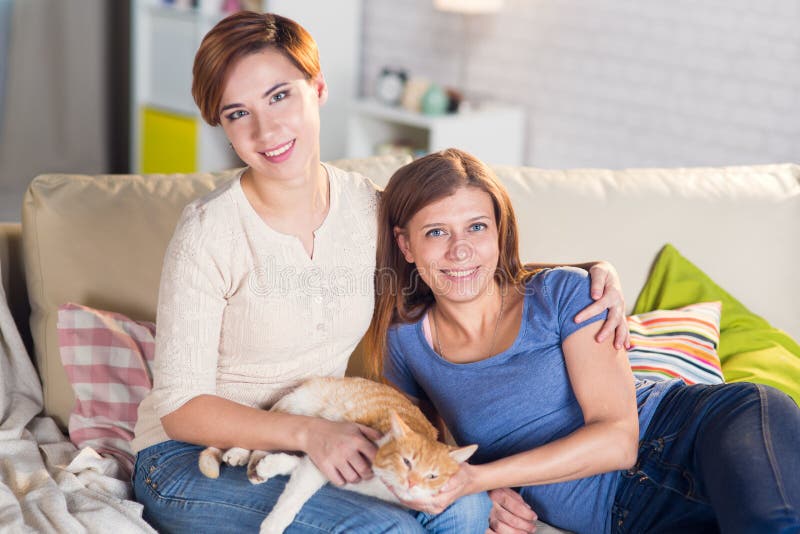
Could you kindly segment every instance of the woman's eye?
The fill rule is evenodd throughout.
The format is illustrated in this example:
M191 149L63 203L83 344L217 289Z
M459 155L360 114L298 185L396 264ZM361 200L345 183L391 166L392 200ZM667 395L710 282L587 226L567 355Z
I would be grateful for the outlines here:
M240 118L248 114L247 113L247 112L243 110L236 110L227 115L227 119L232 121Z
M487 225L484 223L476 223L472 225L471 225L470 229L473 231L481 231L487 228Z
M411 461L404 457L402 458L405 465L408 469L411 469Z
M444 231L441 229L431 229L433 230L428 231L426 235L432 237L440 237L440 236L444 235Z
M288 96L288 91L280 91L276 93L270 98L270 103L276 103L284 99Z

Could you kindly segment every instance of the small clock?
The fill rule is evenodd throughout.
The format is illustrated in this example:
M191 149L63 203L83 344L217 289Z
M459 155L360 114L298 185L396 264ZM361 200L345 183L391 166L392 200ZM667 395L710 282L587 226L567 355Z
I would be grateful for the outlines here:
M376 84L376 96L378 100L384 104L394 106L399 104L403 95L404 89L407 79L407 73L403 70L393 69L387 67L382 69L378 77Z

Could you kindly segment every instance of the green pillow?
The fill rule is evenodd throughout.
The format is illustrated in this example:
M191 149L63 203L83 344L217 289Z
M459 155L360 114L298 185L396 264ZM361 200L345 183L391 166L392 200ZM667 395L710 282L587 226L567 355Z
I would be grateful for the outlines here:
M722 302L722 313L720 325L720 340L718 350L725 379L729 382L747 381L770 385L784 391L800 405L800 345L785 332L771 326L767 321L751 312L742 304L713 281L706 274L684 257L672 245L668 244L660 251L648 279L639 295L633 313L637 314L660 309L673 309L697 303L718 300Z

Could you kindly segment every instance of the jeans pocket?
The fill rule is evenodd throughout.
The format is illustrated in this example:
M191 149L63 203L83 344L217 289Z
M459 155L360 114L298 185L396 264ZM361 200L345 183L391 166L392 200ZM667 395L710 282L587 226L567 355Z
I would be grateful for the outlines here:
M649 440L641 444L638 461L634 468L626 472L624 476L637 477L640 483L648 481L663 489L679 494L684 498L700 502L704 501L705 497L698 493L698 482L692 469L686 467L692 462L693 437L684 431L689 430L684 426L683 430L665 436Z

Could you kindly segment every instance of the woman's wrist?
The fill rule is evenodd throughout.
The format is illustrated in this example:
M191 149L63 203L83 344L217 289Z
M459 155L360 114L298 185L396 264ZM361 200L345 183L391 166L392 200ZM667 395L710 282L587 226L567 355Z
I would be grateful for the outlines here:
M494 485L491 484L491 478L486 475L486 466L482 465L474 465L464 463L463 468L467 470L468 481L465 487L464 494L472 494L487 491L494 489Z
M286 414L290 419L287 425L289 429L288 435L291 442L291 450L302 452L307 454L310 440L314 434L313 427L316 418L310 417Z
M279 412L261 412L270 417L263 422L263 431L267 433L264 440L266 445L265 450L281 450L307 453L308 445L314 434L313 425L316 418Z

